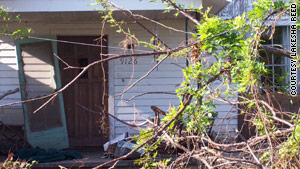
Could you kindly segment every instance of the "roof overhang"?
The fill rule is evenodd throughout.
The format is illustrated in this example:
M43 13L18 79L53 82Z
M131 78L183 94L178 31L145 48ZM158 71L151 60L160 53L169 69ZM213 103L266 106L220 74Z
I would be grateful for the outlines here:
M202 0L202 4L204 8L205 9L209 7L211 7L212 8L210 12L210 13L214 14L218 14L224 7L226 7L227 4L231 2L231 0Z
M1 2L1 5L5 8L10 12L66 12L89 11L95 11L95 8L98 8L98 10L104 10L96 3L90 0L6 0ZM155 3L151 2L148 0L112 0L115 4L121 7L131 10L162 10L166 9L166 4L162 3L160 0ZM228 0L178 0L176 1L188 7L193 3L193 7L197 8L202 5L205 10L208 7L212 7L212 13L215 13L219 11L228 3ZM90 5L93 4L95 5Z

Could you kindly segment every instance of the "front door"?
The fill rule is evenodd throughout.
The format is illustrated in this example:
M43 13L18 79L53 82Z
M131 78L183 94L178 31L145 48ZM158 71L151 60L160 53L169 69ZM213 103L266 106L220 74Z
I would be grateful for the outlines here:
M99 112L106 111L108 103L107 98L107 94L108 90L107 83L108 76L107 71L108 67L106 62L105 64L98 64L92 67L85 73L73 84L65 91L63 93L69 139L70 146L73 147L97 146L102 145L109 139L109 129L108 118L106 113L99 114ZM62 36L57 38L62 41L58 43L58 56L61 58L71 66L83 67L94 61L101 59L100 53L107 54L107 48L103 47L95 46L97 37L89 36ZM80 73L81 69L65 69L67 66L60 61L60 69L62 82L63 86L69 83L74 77ZM107 47L107 39L105 36L102 45ZM65 43L69 41L73 43Z

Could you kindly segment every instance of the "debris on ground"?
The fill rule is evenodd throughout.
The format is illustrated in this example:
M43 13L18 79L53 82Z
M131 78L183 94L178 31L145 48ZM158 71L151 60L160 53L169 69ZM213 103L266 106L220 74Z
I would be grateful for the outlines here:
M127 154L128 153L137 146L134 141L134 140L128 138L128 134L127 132L109 141L103 145L106 152L102 158L115 158L120 157ZM126 159L131 160L139 158L143 151L141 148Z
M21 149L15 154L14 159L19 159L31 161L37 161L40 163L44 163L51 162L68 160L79 159L83 158L83 157L78 151L74 150L63 150L49 149L48 151L44 149L38 148L30 148L28 149Z

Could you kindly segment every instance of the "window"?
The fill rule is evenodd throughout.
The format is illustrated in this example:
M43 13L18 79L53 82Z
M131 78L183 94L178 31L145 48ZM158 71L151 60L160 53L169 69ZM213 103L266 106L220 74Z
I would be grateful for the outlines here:
M268 74L260 78L262 82L264 87L272 91L276 91L284 89L286 89L288 84L288 73L289 63L290 59L286 57L281 55L275 54L270 53L265 50L262 50L260 54L261 56L260 61L264 62L266 67L268 70ZM289 50L289 27L287 26L278 26L280 27L276 27L275 32L272 38L270 40L270 37L272 30L267 31L262 37L263 42L262 43L264 46L278 48L282 49Z

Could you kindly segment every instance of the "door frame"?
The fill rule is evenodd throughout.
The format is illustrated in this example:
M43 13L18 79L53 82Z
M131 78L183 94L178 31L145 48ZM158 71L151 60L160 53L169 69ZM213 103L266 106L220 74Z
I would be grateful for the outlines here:
M55 148L60 149L68 148L69 144L68 135L66 125L66 121L63 96L61 92L58 96L60 107L60 113L62 122L62 126L48 129L43 131L33 132L30 130L28 112L27 105L26 103L22 103L23 112L25 124L25 133L27 141L33 146L39 146L42 148L54 148L51 146L55 146ZM24 44L35 43L42 42L51 41L51 43L53 54L54 68L56 85L56 89L61 89L62 85L61 84L61 79L59 67L59 63L58 59L54 55L57 54L57 49L56 36L44 36L39 39L28 38L20 39L15 40L16 51L17 55L19 81L21 97L22 101L26 99L25 94L25 80L22 57L21 54L21 45ZM48 135L47 136L51 135L53 138L50 140L46 140L47 144L42 143L46 139L37 139L35 138L40 137L44 135ZM65 141L59 145L52 144L49 142L56 139L64 139ZM57 133L64 133L61 135Z

